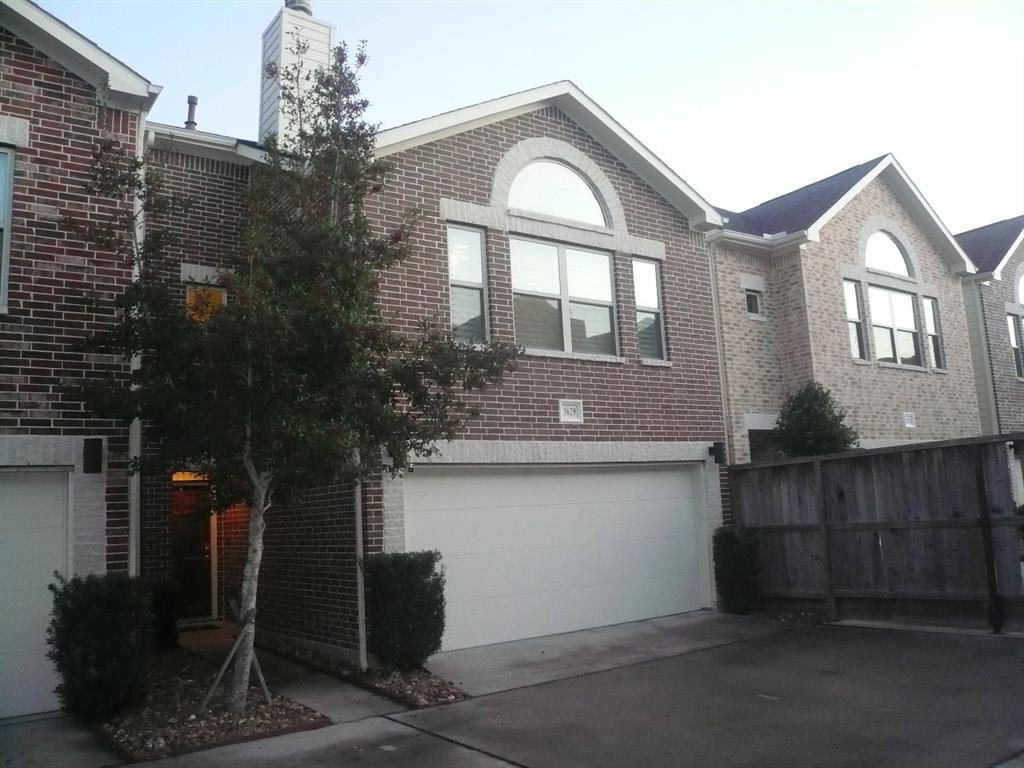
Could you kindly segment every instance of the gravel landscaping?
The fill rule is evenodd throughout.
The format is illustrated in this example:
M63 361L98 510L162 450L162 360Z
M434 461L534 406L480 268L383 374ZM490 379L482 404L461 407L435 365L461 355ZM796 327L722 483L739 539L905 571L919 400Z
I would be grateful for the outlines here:
M267 647L274 652L363 688L379 694L410 708L423 708L470 699L468 694L452 682L443 679L423 669L406 672L374 672L360 673L356 668L337 658L305 648L284 644L274 644Z
M224 681L204 712L198 713L199 706L218 670L211 663L182 649L155 653L151 658L147 672L149 691L145 704L121 713L99 727L101 738L122 758L129 761L150 760L247 740L320 727L330 724L330 719L284 696L272 694L272 704L268 707L258 686L251 687L245 711L237 714L228 712L223 701L227 688Z

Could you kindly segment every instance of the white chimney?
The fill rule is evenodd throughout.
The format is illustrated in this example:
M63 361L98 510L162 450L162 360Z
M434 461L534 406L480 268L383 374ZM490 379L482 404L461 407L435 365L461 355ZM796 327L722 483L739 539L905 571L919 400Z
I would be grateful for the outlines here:
M264 63L273 62L280 71L295 63L298 57L289 49L294 48L296 34L308 43L308 50L302 58L307 71L329 66L331 61L331 53L335 45L335 25L317 19L312 16L311 0L285 0L285 4L263 34L261 66L261 92L258 140L262 142L270 134L288 135L289 128L281 109L279 84L276 79L262 76Z

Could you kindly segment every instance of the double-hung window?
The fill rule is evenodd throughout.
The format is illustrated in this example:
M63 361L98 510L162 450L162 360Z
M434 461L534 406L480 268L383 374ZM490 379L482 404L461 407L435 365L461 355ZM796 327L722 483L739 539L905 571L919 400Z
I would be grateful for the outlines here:
M912 294L869 285L868 292L876 360L901 365L923 366L923 362L919 327Z
M632 263L635 302L637 318L637 338L638 354L641 359L665 359L662 326L662 314L660 306L660 289L657 263L651 261L635 259Z
M1012 314L1008 314L1007 318L1010 341L1016 371L1018 378L1024 378L1024 358L1022 358L1022 329L1022 322L1019 316Z
M12 213L12 197L14 156L13 151L0 147L0 312L5 311L7 304L8 286L10 270L10 248Z
M849 280L844 280L843 285L845 309L851 354L854 359L866 359L867 353L860 290L860 285L856 282Z
M931 297L923 297L922 302L924 326L927 342L928 357L931 367L939 369L945 368L945 361L942 348L940 330L938 303L936 299Z
M515 335L517 343L528 349L549 350L587 354L616 355L616 348L611 262L610 254L549 243L510 237L510 248Z
M484 266L483 259L483 232L479 230L448 225L447 231L451 318L454 339L469 344L484 343L487 337Z

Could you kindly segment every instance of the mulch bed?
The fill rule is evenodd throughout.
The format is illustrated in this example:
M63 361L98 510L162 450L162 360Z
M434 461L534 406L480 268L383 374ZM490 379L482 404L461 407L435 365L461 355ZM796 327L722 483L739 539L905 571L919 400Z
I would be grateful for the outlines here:
M344 661L330 655L294 645L275 643L267 646L270 650L345 681L384 696L398 703L411 708L424 708L470 699L469 695L452 682L443 679L423 669L406 672L362 672Z
M283 696L272 694L272 705L268 706L258 685L250 689L245 710L237 715L226 710L227 680L223 681L204 712L198 713L199 706L218 670L211 663L180 648L154 653L148 667L149 691L145 704L122 713L99 726L100 736L120 757L132 762L160 758L242 741L321 727L330 724L330 720L319 713Z

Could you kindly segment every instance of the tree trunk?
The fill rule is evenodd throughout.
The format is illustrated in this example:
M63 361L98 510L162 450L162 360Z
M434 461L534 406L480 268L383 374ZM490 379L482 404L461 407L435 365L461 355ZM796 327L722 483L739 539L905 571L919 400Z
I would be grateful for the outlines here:
M265 528L265 513L270 505L268 499L268 483L261 477L258 482L254 480L254 490L249 520L247 557L243 573L239 611L240 620L256 609L259 572L263 553L263 536ZM242 639L235 658L231 688L228 700L228 707L231 712L240 712L245 708L251 668L254 656L255 621L250 621L241 629Z

